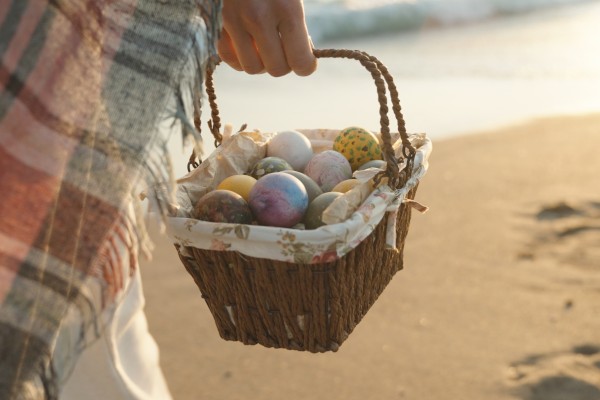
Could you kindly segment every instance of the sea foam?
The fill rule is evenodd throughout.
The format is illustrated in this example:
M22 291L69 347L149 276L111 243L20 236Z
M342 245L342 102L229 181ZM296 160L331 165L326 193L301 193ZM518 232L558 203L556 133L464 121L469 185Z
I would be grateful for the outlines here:
M449 26L493 18L498 16L516 14L538 10L553 6L576 4L593 0L306 0L305 4L307 25L311 36L315 42L327 40L369 35L387 32L395 32L422 29L439 26Z

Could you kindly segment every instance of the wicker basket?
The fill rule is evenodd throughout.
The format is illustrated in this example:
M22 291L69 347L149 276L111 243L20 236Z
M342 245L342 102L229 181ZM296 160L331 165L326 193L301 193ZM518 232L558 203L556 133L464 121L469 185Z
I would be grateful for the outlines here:
M397 271L403 269L403 251L411 216L411 207L403 202L397 213L396 226L396 249L392 250L386 247L386 218L382 219L372 233L353 250L332 262L309 264L302 264L249 256L236 251L212 250L176 245L181 261L198 286L213 316L220 335L225 340L238 341L250 345L259 344L267 347L316 352L337 351L379 296ZM315 56L356 59L369 71L376 84L380 106L381 133L384 157L387 162L388 185L394 188L402 188L409 181L416 151L409 141L401 112L396 88L388 71L377 59L363 52L347 50L315 50ZM392 148L387 106L386 83L392 100L392 108L398 123L398 130L403 146L403 157L408 167L399 172L399 161ZM221 141L220 122L210 70L205 81L212 112L211 130L217 142ZM406 199L413 199L417 188L417 183L406 194Z

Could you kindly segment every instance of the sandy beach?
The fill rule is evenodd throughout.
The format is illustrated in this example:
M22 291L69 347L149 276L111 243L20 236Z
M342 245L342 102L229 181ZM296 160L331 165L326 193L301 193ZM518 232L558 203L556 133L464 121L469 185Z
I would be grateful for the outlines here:
M405 269L399 272L338 352L318 355L244 345L220 339L210 313L166 237L155 236L158 245L153 261L142 265L150 327L160 347L164 372L176 400L370 399L461 400L600 400L600 159L596 154L600 146L600 82L597 31L600 3L585 2L578 5L425 32L401 33L316 44L321 48L358 48L379 57L395 77L409 132L427 132L434 144L429 171L420 186L416 199L431 208L427 214L414 213L405 251ZM377 129L377 99L372 81L357 62L320 59L318 72L309 78L256 76L250 77L222 66L215 73L215 86L222 119L237 128L247 122L249 129L342 128L351 124ZM172 144L177 176L183 175L188 153L181 153L181 144Z
M431 208L427 214L414 213L405 252L405 269L399 272L338 352L319 355L245 345L220 339L206 305L166 237L154 235L157 245L153 261L142 264L150 328L161 349L161 363L175 399L217 400L327 399L504 400L600 400L600 187L598 150L600 146L600 114L541 119L492 131L435 140L430 169L419 188L417 199Z

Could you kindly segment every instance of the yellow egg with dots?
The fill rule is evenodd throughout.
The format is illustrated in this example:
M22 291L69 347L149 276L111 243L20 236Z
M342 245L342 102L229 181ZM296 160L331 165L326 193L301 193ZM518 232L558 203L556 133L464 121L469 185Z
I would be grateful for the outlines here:
M234 192L242 196L247 202L249 199L249 195L250 191L256 182L257 180L251 176L245 175L233 175L224 179L217 187L218 190L229 190Z
M333 150L342 153L351 165L353 171L357 170L360 166L369 161L382 159L382 153L378 138L372 133L365 129L358 127L350 127L341 131L334 140L333 146Z
M356 186L360 184L360 181L356 179L347 179L337 184L331 191L332 192L336 192L345 193L349 191L355 187Z

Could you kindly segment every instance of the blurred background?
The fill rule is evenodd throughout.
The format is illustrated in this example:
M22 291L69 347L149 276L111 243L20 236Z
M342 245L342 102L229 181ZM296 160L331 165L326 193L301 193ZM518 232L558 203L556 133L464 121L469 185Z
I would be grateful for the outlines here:
M426 132L432 139L490 129L543 116L587 113L600 110L600 41L597 36L600 17L600 1L566 0L307 0L305 4L308 27L316 48L342 48L363 50L379 58L388 68L396 80L409 132ZM224 64L215 72L215 84L222 120L238 127L246 122L249 128L267 131L302 128L342 128L351 123L378 130L378 115L375 88L369 74L354 60L320 60L318 72L305 79L291 75L276 80L269 76L250 76L238 73ZM181 158L181 144L173 144L174 156Z
M158 246L153 261L142 266L150 327L160 346L163 369L176 399L263 400L281 399L376 400L401 399L426 400L600 400L600 182L597 150L600 146L600 0L305 0L308 27L317 48L359 49L374 55L386 65L395 79L409 132L426 132L433 141L432 164L417 193L417 200L431 207L427 214L414 213L404 255L405 269L398 273L338 353L318 355L248 346L220 340L211 316L194 283L182 267L170 242L156 234ZM220 65L215 74L215 86L222 122L268 131L304 128L343 128L357 124L378 132L378 103L371 75L353 60L321 59L316 73L307 78L250 76ZM184 174L189 155L175 139L171 144L177 177ZM212 140L204 133L207 153L212 150Z

